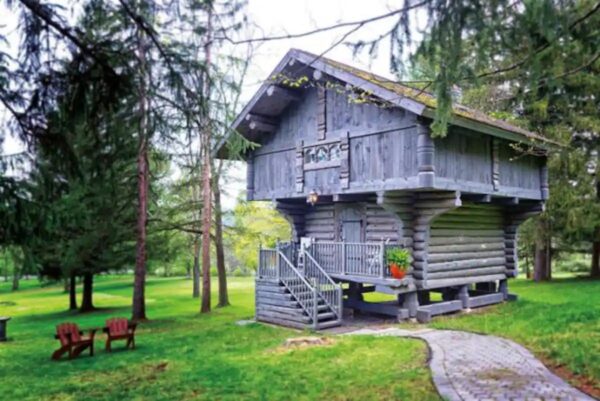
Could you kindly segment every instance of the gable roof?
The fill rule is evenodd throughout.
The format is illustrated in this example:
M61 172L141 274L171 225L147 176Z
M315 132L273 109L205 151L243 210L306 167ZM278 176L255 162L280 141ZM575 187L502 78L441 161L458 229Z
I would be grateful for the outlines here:
M370 93L380 99L416 114L428 118L434 118L437 102L434 95L420 89L410 87L400 83L325 57L321 57L299 49L290 49L267 79L244 108L235 120L232 127L248 139L255 140L257 135L251 134L248 123L250 114L269 117L275 117L287 106L289 102L269 100L267 92L277 81L277 77L282 76L287 69L295 65L301 65L303 69L307 67L346 83L353 87ZM544 148L548 145L558 145L554 142L539 135L499 119L493 118L482 112L459 104L454 104L450 124L495 136ZM219 145L219 154L223 154L224 142Z

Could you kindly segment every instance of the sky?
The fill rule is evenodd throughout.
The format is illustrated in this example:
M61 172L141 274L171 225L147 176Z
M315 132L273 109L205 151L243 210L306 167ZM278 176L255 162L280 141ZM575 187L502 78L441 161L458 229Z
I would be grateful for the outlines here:
M254 37L279 35L287 33L294 34L332 25L342 21L360 20L385 13L402 6L404 0L249 0L247 10L249 23L256 27L248 30ZM317 54L324 52L340 39L351 28L343 28L300 38L264 42L257 46L248 73L241 97L243 106L290 48L298 48ZM365 69L387 77L392 77L389 72L389 45L383 43L377 57L371 58L367 53L354 57L350 48L341 44L327 52L327 57ZM223 185L223 204L225 209L232 209L245 185L245 165L238 161L230 170L231 177ZM377 36L392 26L393 18L366 25L351 35L345 40L369 39ZM3 145L3 154L11 154L21 150L22 145L13 139L7 138ZM0 10L0 26L7 23L5 10Z

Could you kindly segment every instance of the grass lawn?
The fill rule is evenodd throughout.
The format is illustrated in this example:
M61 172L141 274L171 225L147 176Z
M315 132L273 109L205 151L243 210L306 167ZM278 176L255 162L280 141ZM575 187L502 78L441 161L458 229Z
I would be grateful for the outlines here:
M535 283L524 280L514 280L509 282L510 292L520 295L518 301L492 307L467 315L463 314L445 317L436 317L430 326L438 328L458 329L493 334L512 339L525 346L563 376L570 376L569 372L580 376L571 378L573 382L588 389L595 387L596 394L600 396L600 281L596 280L569 278L559 278L547 283Z
M14 317L9 323L9 342L0 344L0 398L4 400L296 400L439 400L426 365L426 345L418 340L387 338L353 337L335 338L333 345L295 349L280 347L286 338L303 335L295 331L255 324L246 326L235 325L236 320L253 317L253 282L247 278L230 279L231 307L216 310L209 315L198 315L199 301L191 298L191 282L183 279L150 279L147 288L147 305L150 321L139 329L136 351L118 351L108 354L103 351L103 336L96 343L97 355L91 359L85 355L73 361L52 362L49 357L59 342L53 338L56 323L75 320L82 328L101 326L106 318L112 316L129 316L132 277L102 278L95 284L95 302L100 311L82 315L65 312L67 297L59 287L40 288L35 281L23 282L23 289L15 293L10 293L8 284L0 283L0 314Z

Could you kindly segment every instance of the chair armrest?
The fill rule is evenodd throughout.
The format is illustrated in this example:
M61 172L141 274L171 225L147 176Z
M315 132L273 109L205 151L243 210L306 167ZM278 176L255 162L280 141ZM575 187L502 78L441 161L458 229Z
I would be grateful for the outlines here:
M71 345L72 343L72 341L71 336L66 336L67 344L67 345ZM55 339L60 340L60 336L57 334L55 334L54 337Z
M89 332L89 337L92 341L94 339L97 329L90 329Z

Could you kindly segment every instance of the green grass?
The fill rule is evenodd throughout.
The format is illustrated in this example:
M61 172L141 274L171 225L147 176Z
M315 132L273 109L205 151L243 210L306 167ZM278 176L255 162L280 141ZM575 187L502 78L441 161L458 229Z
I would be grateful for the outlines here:
M131 299L131 277L109 278L103 277L95 284L95 304L102 310L82 315L64 312L68 297L57 286L42 288L34 281L22 282L22 290L11 294L8 284L0 283L0 314L14 317L9 323L9 335L13 340L0 345L0 398L8 400L300 400L439 400L432 383L426 363L426 347L421 341L406 339L357 337L335 337L333 345L288 350L281 346L286 338L307 334L263 325L236 326L235 321L253 316L253 287L251 278L235 278L230 281L232 307L214 310L210 315L199 315L199 301L191 298L191 283L183 279L150 279L147 288L147 308L151 321L140 328L135 351L117 351L112 354L103 353L102 337L95 343L98 350L96 357L83 356L73 361L51 362L49 356L59 343L53 339L55 324L65 321L76 321L82 328L100 326L109 316L128 316Z
M547 283L537 283L523 280L509 281L510 292L520 295L518 301L487 308L476 313L434 318L433 327L472 331L493 334L512 339L525 346L554 367L566 367L570 372L587 377L596 388L600 388L600 281L596 280L569 278L560 278Z

